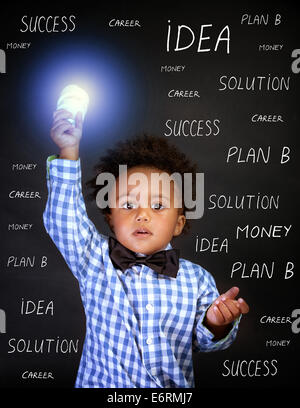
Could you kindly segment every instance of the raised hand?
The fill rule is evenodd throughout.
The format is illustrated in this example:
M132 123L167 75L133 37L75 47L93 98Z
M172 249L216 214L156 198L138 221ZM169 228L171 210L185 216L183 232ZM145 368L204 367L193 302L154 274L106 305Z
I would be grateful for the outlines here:
M78 156L79 146L80 140L82 136L82 116L81 112L78 112L75 118L75 125L72 125L67 119L72 118L72 114L66 110L61 109L54 112L53 117L53 123L50 134L52 139L56 145L60 148L61 152L60 157L75 160L77 160Z

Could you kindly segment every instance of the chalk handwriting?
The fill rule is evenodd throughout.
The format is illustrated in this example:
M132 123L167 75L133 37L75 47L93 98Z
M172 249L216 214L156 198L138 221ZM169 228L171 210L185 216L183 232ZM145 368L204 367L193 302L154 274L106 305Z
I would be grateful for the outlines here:
M25 256L19 257L15 256L11 255L13 256L9 256L7 262L6 266L8 267L21 268L32 268L38 263L42 269L44 267L47 265L47 258L46 256L42 256L40 260L37 260L35 256Z
M8 224L8 231L18 231L23 230L27 231L32 229L33 225L28 223L20 224L12 223L14 224Z
M222 239L218 237L210 238L209 239L204 237L200 238L197 234L196 241L196 246L195 248L196 252L204 252L208 251L212 253L217 252L223 252L228 253L229 242L227 238Z
M219 47L224 45L228 55L230 52L230 29L228 25L224 26L218 35L217 39L213 43L211 40L211 36L209 35L213 26L212 24L200 24L199 35L197 28L197 33L198 43L196 51L197 53L204 52L210 52L212 48L211 48L214 44L213 51L217 52ZM186 50L193 46L195 42L196 37L195 33L195 29L193 29L189 26L184 24L182 25L178 25L175 37L176 39L176 45L171 45L175 41L171 41L173 37L172 32L171 20L168 20L167 45L167 52L170 52L171 46L173 51L177 52Z
M217 194L210 194L208 198L209 202L208 208L209 210L220 209L229 209L248 210L252 209L259 210L278 210L279 206L280 195L269 195L258 193L254 194L239 195Z
M227 90L232 91L234 90L241 91L288 91L290 88L290 76L286 77L273 76L272 77L270 73L268 76L254 76L250 77L246 76L231 76L223 75L219 77L219 80L221 87L218 88L219 91L225 91Z
M164 133L165 136L182 136L186 137L190 136L192 137L211 136L215 136L219 134L220 130L220 119L215 119L211 120L209 119L205 120L201 119L186 120L180 119L182 120L176 120L168 119L165 124L165 126L169 130Z
M24 298L22 298L21 303L20 314L23 315L49 315L53 316L54 314L54 303L53 301L49 301L49 302L42 299L37 301L29 300L24 300Z
M74 340L72 339L61 339L58 335L56 338L34 339L24 339L10 338L8 342L9 347L8 354L15 353L37 353L43 354L56 353L65 354L78 353L79 349L79 339Z
M51 33L66 32L66 31L70 32L74 31L76 27L75 22L76 18L74 15L66 16L30 16L24 15L21 19L21 25L20 32L24 33L27 32Z
M243 14L241 18L241 24L244 25L259 25L266 26L270 23L274 22L272 23L276 26L280 24L281 24L281 15L277 13L273 18L271 22L270 14L257 14L253 15L249 14Z
M278 370L277 366L278 362L275 358L270 361L268 360L230 360L228 359L223 362L224 369L227 369L222 372L222 376L226 377L229 376L253 377L257 377L264 376L262 377L270 376L274 376L277 374Z
M238 273L241 279L262 279L264 278L271 279L274 277L275 261L269 262L264 262L260 263L254 262L249 263L237 261L232 264L230 278L236 278L236 273ZM293 262L289 261L285 264L285 268L280 267L279 273L284 273L284 279L286 280L292 278L294 274L293 270L295 266Z
M12 165L12 169L13 171L20 170L18 171L25 170L35 170L37 167L37 163L13 163Z

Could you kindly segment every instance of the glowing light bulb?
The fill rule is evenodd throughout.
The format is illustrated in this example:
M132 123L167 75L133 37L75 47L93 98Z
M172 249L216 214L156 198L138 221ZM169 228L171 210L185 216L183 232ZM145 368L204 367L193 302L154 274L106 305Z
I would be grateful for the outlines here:
M82 114L82 120L85 116L88 108L89 101L89 97L86 91L85 91L76 84L71 84L62 89L61 93L57 102L57 109L64 109L72 113L73 118L68 119L73 125L76 114L80 111Z

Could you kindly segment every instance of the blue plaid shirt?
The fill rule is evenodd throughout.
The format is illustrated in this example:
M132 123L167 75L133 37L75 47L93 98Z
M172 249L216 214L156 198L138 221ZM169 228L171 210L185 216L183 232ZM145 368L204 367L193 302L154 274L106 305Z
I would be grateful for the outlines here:
M75 387L119 388L130 387L146 388L155 387L194 387L194 378L192 358L192 350L206 352L225 349L232 343L236 335L239 319L235 322L231 331L225 338L219 341L213 341L213 334L202 324L207 308L219 295L213 278L208 272L198 265L181 258L177 279L158 274L145 265L137 265L123 272L114 268L109 256L107 237L99 233L87 215L81 188L81 179L80 158L76 161L61 159L52 156L47 159L47 182L49 196L43 216L46 229L78 281L86 316L86 335Z

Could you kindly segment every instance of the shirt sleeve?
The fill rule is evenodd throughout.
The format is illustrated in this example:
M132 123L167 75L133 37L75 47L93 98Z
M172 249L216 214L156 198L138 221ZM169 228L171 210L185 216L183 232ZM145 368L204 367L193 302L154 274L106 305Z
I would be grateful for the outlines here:
M210 274L202 268L203 275L200 281L196 315L193 336L193 351L209 352L212 351L224 350L230 346L236 337L241 316L232 323L232 327L228 334L223 338L217 341L213 340L214 336L203 323L207 310L213 302L219 295L215 282L211 274Z
M81 172L80 159L76 160L58 159L58 156L50 156L47 160L47 179L48 197L45 209L43 215L43 219L45 228L65 260L71 270L80 283L84 283L88 269L86 265L95 245L99 251L99 233L92 222L88 218L84 201L82 194L81 181Z

